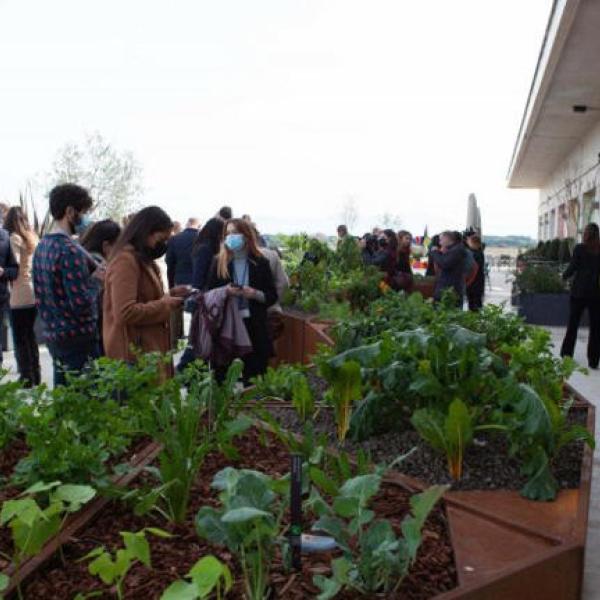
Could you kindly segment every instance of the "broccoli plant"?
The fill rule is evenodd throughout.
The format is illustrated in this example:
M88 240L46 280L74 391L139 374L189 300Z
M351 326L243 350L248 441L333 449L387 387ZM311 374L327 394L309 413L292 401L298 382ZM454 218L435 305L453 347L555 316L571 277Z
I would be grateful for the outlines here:
M227 565L223 563L213 556L209 555L197 561L186 576L192 581L179 580L171 584L163 593L160 600L203 600L215 593L217 600L221 600L230 591L233 584L233 579L230 570Z

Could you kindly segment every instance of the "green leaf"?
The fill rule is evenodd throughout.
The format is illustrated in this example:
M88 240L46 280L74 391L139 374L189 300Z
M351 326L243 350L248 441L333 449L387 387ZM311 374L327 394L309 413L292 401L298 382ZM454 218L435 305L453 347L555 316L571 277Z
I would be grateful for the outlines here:
M199 596L199 594L195 584L180 580L171 584L163 593L160 598L160 600L196 600Z
M327 578L322 575L316 575L312 577L314 585L322 592L317 596L317 600L329 600L335 597L342 589L342 585L333 578Z
M100 547L95 548L85 555L76 561L78 562L82 562L89 559L94 558L95 558L106 552L105 548L102 546L98 546Z
M360 500L356 497L349 497L339 496L335 498L333 505L334 511L340 516L344 518L351 518L355 517L358 513L360 508Z
M111 585L120 574L120 573L115 562L113 562L112 557L107 552L103 552L88 565L88 570L92 576L99 576L102 581L105 585Z
M221 518L222 523L240 523L267 517L271 517L271 513L252 507L242 507L227 511Z
M335 481L327 476L323 470L316 467L310 467L309 472L311 479L318 488L326 494L334 497L339 494L339 487Z
M35 520L41 517L42 511L34 499L28 496L27 498L8 500L3 503L1 512L0 513L0 525L4 525L10 521L15 517L17 517L30 527Z
M1 592L7 589L10 581L9 577L4 574L5 573L0 573L0 592Z
M427 408L422 408L414 411L411 419L411 423L421 437L430 445L438 451L445 452L446 447L446 443L443 419L443 415L440 411Z
M228 545L229 539L228 530L226 526L221 520L221 515L218 511L211 507L205 506L200 509L196 517L195 523L197 532L200 537L206 539L211 542L220 545Z
M172 534L166 531L159 528L151 527L147 527L143 530L157 537L163 538L164 539L168 539L174 537Z
M417 552L422 540L421 535L421 530L429 514L439 500L450 486L444 485L435 485L422 492L411 497L410 501L412 514L404 519L401 526L402 531L411 561L415 559Z
M326 533L333 537L341 548L346 551L349 551L349 534L345 522L336 517L328 515L323 515L317 522L313 524L312 529L313 531Z
M229 437L234 437L240 435L249 429L253 424L253 419L246 415L239 415L236 419L229 421L225 423L225 429Z
M223 579L225 592L229 591L233 584L233 580L229 567L213 556L209 555L197 561L188 574L192 579L196 587L201 598L207 598L218 584L221 579Z
M120 532L120 534L123 538L128 557L131 561L137 559L149 568L151 568L150 547L145 535L144 530L136 533L126 532Z
M523 472L528 475L529 479L521 491L521 495L531 500L544 501L549 501L554 500L558 491L558 485L551 471L547 454L542 447L537 447L523 466Z
M24 491L21 495L22 496L28 495L32 495L53 489L61 485L61 481L54 481L50 483L45 483L41 481L31 486Z
M367 474L355 477L345 482L343 486L340 489L340 495L346 497L353 497L358 498L361 506L365 506L368 501L379 491L381 480L381 476L374 474Z
M58 500L66 503L68 512L75 512L97 495L96 494L96 490L90 486L82 485L64 484L56 488L51 495L51 501Z

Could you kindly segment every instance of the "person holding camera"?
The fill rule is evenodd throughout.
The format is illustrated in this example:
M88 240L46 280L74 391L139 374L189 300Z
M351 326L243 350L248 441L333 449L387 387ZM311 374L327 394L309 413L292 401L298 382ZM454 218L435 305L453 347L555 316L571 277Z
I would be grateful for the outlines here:
M457 296L457 300L456 304L458 308L462 308L465 289L465 264L467 260L467 250L462 242L460 234L454 231L445 231L440 236L440 245L439 249L434 248L429 255L434 264L438 273L434 293L434 301L439 302L444 292L449 289L453 290Z
M365 253L367 246L365 239L361 240L361 247L363 251L363 258L367 264L375 266L385 273L385 281L388 285L392 284L394 276L397 270L398 258L398 240L395 232L390 229L385 229L378 235L376 248L371 255Z
M238 308L252 345L252 352L243 356L244 368L243 378L246 383L253 377L266 372L269 358L273 355L273 345L269 335L267 309L277 301L278 296L268 260L263 255L258 247L253 228L243 219L230 219L225 226L225 239L216 258L213 262L208 278L207 289L211 290L220 287L227 286L227 294L238 301Z

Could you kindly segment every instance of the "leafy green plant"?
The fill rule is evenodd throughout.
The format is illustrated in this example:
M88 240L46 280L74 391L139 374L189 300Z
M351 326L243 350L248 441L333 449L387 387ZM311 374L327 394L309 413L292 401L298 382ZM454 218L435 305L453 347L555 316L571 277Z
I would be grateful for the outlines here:
M231 467L227 467L216 474L211 485L220 492L219 499L222 506L217 509L207 506L201 508L196 517L196 529L199 536L219 545L224 545L235 555L241 566L243 573L246 597L250 600L262 600L268 596L269 584L269 569L274 555L275 547L282 530L282 519L288 503L284 495L289 484L285 481L276 481L259 472L250 470L237 470Z
M528 294L545 294L566 293L566 287L557 268L549 265L534 265L528 264L521 272L516 274L516 284L521 293Z
M157 528L148 527L134 533L125 531L120 533L125 546L116 550L113 554L103 546L97 547L80 559L82 561L92 559L88 566L88 570L92 576L98 576L106 586L115 586L117 596L120 600L124 597L123 588L123 583L132 566L138 562L152 569L149 541L145 538L147 533L163 538L173 537L169 533ZM75 600L86 598L80 594Z
M24 395L21 383L8 381L6 379L8 372L0 369L0 451L4 449L15 437L19 431L21 424L20 416L24 401Z
M238 395L234 390L243 368L241 361L236 361L230 368L222 385L216 383L212 373L194 364L181 375L166 382L159 390L149 406L144 423L144 430L163 446L159 459L159 468L152 472L158 477L160 484L160 493L156 493L156 499L165 499L164 515L175 522L182 522L186 514L192 484L204 459L210 451L218 448L229 452L231 439L246 430L251 424L250 419L245 417L234 418L231 414Z
M251 381L255 386L255 393L263 399L276 398L291 401L301 420L304 421L314 413L314 396L305 373L305 368L300 365L281 365L276 368L269 367L264 375L255 378Z
M171 584L163 593L160 600L203 600L215 593L218 600L222 599L230 590L233 584L232 575L227 565L211 555L202 558L191 568L187 575L191 582L179 580Z
M17 570L23 559L38 554L49 539L59 532L69 514L76 512L94 497L96 492L93 488L83 485L62 484L58 481L49 483L39 482L27 489L15 499L5 501L0 512L0 526L8 525L11 529L14 548L14 555L13 559ZM38 503L40 496L48 501ZM18 589L19 598L22 590Z
M522 471L529 479L521 491L522 495L530 499L546 501L554 499L559 488L551 469L552 462L562 447L573 441L582 441L594 449L595 445L594 438L584 426L568 424L567 415L572 405L572 401L558 403L546 394L538 393L531 387L522 383L517 383L507 388L500 418L505 423L511 445L511 452L522 458Z
M455 398L449 405L447 414L442 413L439 409L424 408L414 411L411 422L420 436L435 449L445 453L448 463L449 473L455 481L461 480L463 459L465 451L472 441L474 432L487 429L504 429L498 425L474 425L474 415L460 398Z
M2 593L3 592L7 589L10 582L10 581L9 577L2 573L0 573L0 599L2 599L3 598Z
M371 501L379 491L385 467L379 467L375 472L350 479L341 486L330 507L325 501L311 503L312 507L320 517L312 529L322 531L334 537L343 552L343 556L332 561L332 578L317 575L312 579L322 593L317 597L321 600L333 599L343 588L362 595L367 595L382 592L386 593L396 590L402 582L415 558L421 542L421 530L429 514L446 490L448 486L434 486L411 498L411 514L406 517L401 526L403 536L399 537L388 520L375 518L375 513L369 507Z
M97 487L105 484L110 474L107 465L109 459L123 454L134 438L140 435L140 416L157 388L157 376L156 357L147 357L142 364L132 367L123 362L102 359L92 364L88 370L70 381L69 386L59 387L51 391L42 387L31 390L29 398L20 411L21 424L30 453L16 466L14 480L17 485L28 485L40 480L59 480L72 483L91 482ZM126 397L127 403L121 402Z

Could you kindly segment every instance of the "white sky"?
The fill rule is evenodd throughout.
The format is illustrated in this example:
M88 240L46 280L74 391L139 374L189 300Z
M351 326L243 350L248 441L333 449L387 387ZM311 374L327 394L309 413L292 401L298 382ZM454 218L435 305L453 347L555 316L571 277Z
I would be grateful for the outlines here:
M55 151L67 141L82 139L84 132L99 131L119 148L132 150L145 169L145 203L162 205L177 220L193 215L208 219L222 204L231 204L237 214L250 213L263 231L334 231L345 199L354 196L360 214L356 234L376 224L385 211L397 215L418 236L427 223L430 231L464 227L468 192L475 191L481 207L484 231L491 234L536 234L537 192L506 190L505 178L552 0L163 0L0 0L0 198L14 202L28 178L49 168Z

